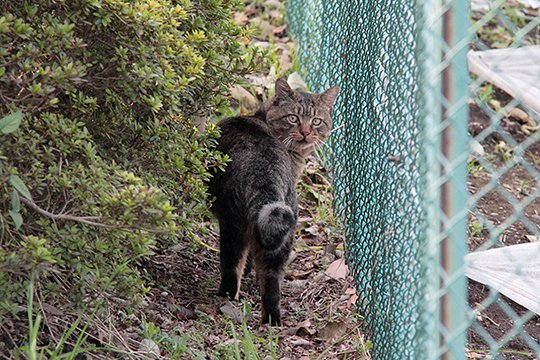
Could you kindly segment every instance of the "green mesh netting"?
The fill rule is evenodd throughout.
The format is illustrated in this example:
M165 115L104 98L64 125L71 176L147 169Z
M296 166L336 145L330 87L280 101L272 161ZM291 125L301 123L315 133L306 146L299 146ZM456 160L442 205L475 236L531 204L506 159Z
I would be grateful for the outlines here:
M540 252L540 113L531 93L539 90L540 17L522 1L477 1L468 9L469 2L454 0L357 1L289 0L290 29L298 40L302 75L313 91L319 92L336 83L341 86L334 117L335 129L329 143L329 159L332 171L337 213L345 223L349 265L358 287L358 305L373 344L372 356L377 359L425 359L477 357L531 359L540 356L540 340L538 304L532 302ZM467 53L470 49L475 65L467 71Z
M424 266L421 261L423 220L419 197L419 155L416 96L415 29L414 1L351 1L289 0L288 5L291 30L298 40L302 74L312 91L321 91L331 85L339 84L341 88L334 115L334 130L330 143L336 209L345 222L349 265L358 285L360 313L365 316L375 358L393 359L421 359L422 329L421 303L423 296L423 278Z

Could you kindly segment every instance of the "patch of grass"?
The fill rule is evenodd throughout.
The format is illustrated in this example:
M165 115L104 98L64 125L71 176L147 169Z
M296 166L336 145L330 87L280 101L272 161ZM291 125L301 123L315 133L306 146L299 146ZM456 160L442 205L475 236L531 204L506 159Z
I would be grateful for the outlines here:
M479 99L487 104L489 104L492 99L493 99L493 95L494 91L493 86L491 83L487 83L487 84L483 86L478 89L478 95Z
M525 196L528 195L529 190L530 186L530 182L527 180L522 180L524 179L520 180L519 188L519 192L520 194Z
M526 25L528 21L526 16L523 11L525 7L518 3L511 5L507 3L502 3L499 8L506 19L503 19L504 23L510 28L522 28ZM512 25L509 24L507 20L509 20Z
M484 228L483 224L478 221L473 221L469 226L469 232L470 236L477 236L481 234L484 229Z
M532 162L535 167L540 168L540 157L536 155L531 151L529 152L528 153L529 157L530 157Z
M469 160L467 169L469 174L472 175L484 171L484 169L482 165L475 159L474 159L470 161Z
M39 360L43 359L54 360L66 359L71 360L82 354L97 351L103 351L122 352L116 349L93 346L83 348L89 335L86 331L90 321L90 319L79 329L82 319L80 315L62 335L52 350L50 345L48 348L38 346L41 337L40 332L43 316L39 313L34 318L33 314L34 306L34 290L36 275L35 271L31 276L27 289L27 303L28 333L28 340L26 344L18 348L15 352L15 359L18 360L22 355L29 360ZM73 343L68 345L68 340L78 333ZM89 318L92 319L99 307L97 307ZM65 347L72 348L68 351L64 351ZM44 337L49 338L49 334Z
M170 331L164 331L151 322L144 322L142 326L142 337L150 340L158 346L162 355L169 359L183 359L187 356L192 359L219 359L232 360L251 359L256 360L269 358L278 359L278 349L279 341L276 331L270 327L264 327L258 330L251 329L247 322L252 312L248 302L244 300L242 307L242 322L238 324L223 315L216 318L209 316L201 316L188 330L178 327ZM224 342L220 339L229 339Z
M502 141L495 146L494 153L498 155L504 163L506 163L513 158L513 151L510 147L509 145Z

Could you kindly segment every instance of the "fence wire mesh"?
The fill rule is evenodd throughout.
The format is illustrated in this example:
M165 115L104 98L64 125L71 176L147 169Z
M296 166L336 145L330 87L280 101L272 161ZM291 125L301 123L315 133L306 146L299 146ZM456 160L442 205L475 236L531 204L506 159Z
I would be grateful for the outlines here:
M312 91L320 91L331 85L340 84L341 92L334 115L336 129L330 142L330 155L337 211L345 223L349 264L358 286L359 308L374 346L373 353L376 359L495 358L538 359L540 355L540 146L538 126L540 119L540 3L534 0L512 1L466 1L404 0L356 1L288 0L290 27L298 42L303 75Z

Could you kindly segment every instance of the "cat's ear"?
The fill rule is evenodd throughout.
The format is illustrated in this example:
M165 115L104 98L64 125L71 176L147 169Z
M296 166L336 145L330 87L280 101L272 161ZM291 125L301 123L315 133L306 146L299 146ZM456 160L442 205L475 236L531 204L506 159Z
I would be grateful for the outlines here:
M334 86L321 93L318 97L321 104L331 109L333 108L335 101L338 95L340 90L339 86Z
M286 80L282 78L278 78L275 84L275 97L278 99L293 100L297 97L294 91L290 86Z

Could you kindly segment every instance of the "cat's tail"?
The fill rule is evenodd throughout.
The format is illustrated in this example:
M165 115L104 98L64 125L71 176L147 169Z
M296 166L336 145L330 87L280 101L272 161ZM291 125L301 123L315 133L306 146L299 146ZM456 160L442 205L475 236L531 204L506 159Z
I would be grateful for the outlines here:
M291 236L294 231L296 224L296 217L291 207L281 201L266 204L259 210L257 221L257 237L263 247L271 251L279 250L287 241L288 237Z

